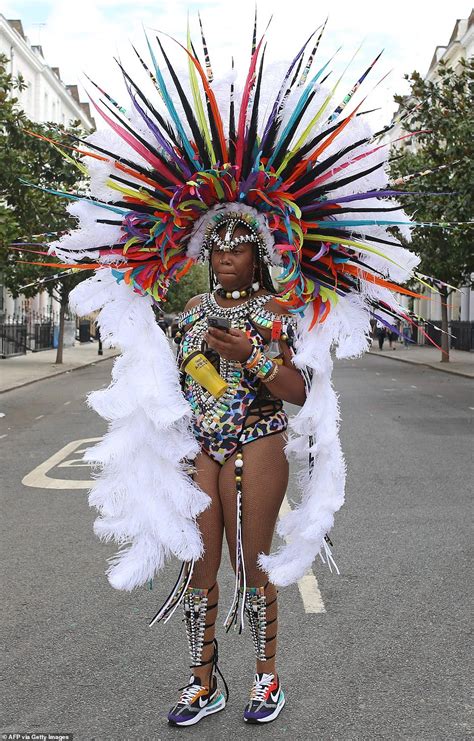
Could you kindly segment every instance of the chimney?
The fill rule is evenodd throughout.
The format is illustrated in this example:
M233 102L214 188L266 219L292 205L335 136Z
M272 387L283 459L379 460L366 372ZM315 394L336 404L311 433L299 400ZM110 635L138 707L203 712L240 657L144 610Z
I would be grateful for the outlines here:
M61 79L60 72L60 71L59 67L52 67L51 69L54 74L59 78L57 79Z
M73 98L77 103L80 103L79 94L77 85L66 85L66 87L68 91Z
M8 24L24 39L26 39L23 28L21 20L15 20L7 20Z

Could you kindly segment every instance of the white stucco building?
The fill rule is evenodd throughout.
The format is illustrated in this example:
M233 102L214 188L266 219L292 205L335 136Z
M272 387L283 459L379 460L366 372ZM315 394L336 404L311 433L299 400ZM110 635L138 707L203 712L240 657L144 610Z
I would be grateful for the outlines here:
M7 70L14 77L21 75L27 85L26 89L14 95L19 99L19 106L32 121L39 122L51 122L66 125L75 120L79 120L83 128L90 133L95 127L95 122L91 115L88 103L80 101L77 85L65 84L61 79L59 68L49 66L44 58L42 48L30 44L24 33L21 20L9 20L0 14L0 53L8 58ZM43 312L49 308L51 300L46 292L41 292L33 299L27 301L23 298L14 299L0 284L0 315L8 316L27 308L31 311Z

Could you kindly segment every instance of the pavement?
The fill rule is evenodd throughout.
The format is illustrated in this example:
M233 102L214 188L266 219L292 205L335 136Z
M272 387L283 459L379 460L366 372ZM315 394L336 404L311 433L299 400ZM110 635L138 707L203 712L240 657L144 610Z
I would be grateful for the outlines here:
M103 355L98 355L98 342L94 341L87 343L77 343L72 347L63 348L63 363L58 365L55 364L57 350L53 349L36 352L29 352L25 355L21 355L8 358L0 359L0 394L4 392L71 371L108 359L118 354L118 350L112 349L103 349Z
M0 469L0 505L5 525L0 540L2 665L0 675L0 730L4 733L23 731L74 733L74 741L167 741L183 734L197 741L239 741L244 738L303 741L459 741L473 737L469 686L472 572L469 508L473 474L472 441L474 407L471 380L368 354L359 360L335 362L334 383L340 399L342 419L341 434L348 470L346 501L331 532L339 576L317 561L303 582L281 590L278 667L288 703L278 719L267 727L245 727L241 716L253 675L253 649L249 632L225 634L221 625L232 597L233 579L226 553L221 570L222 605L218 622L220 665L230 686L231 696L226 710L187 730L168 728L165 715L189 675L184 627L178 614L165 625L147 626L175 581L178 563L168 564L149 590L146 586L127 592L113 590L104 574L109 559L119 546L97 540L91 527L97 514L87 503L92 471L82 460L82 451L105 432L106 424L84 404L88 393L109 383L112 360L2 394L0 402L0 445L5 466ZM290 505L298 498L293 464L288 494Z
M77 344L73 347L64 349L63 364L55 365L56 350L47 350L35 353L29 352L25 355L0 360L0 394L19 387L54 376L69 372L101 361L117 355L120 351L113 349L104 349L102 357L98 355L98 343L94 341L89 343ZM413 346L406 349L398 343L394 345L396 349L391 351L386 341L383 352L379 352L375 343L371 350L371 354L416 365L427 366L437 370L469 378L474 378L474 353L452 350L449 363L440 363L440 353L436 348Z
M455 350L450 350L450 358L449 362L441 362L441 352L434 347L413 345L406 348L401 344L394 342L394 349L390 349L388 342L384 342L384 349L379 351L377 342L375 341L370 351L373 354L393 360L409 363L416 365L424 365L443 372L459 375L470 378L474 378L474 352Z

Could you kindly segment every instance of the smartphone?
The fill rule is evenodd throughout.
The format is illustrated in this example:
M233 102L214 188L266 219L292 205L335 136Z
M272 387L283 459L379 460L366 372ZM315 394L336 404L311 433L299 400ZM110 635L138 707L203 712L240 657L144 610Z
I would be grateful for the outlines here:
M230 329L231 325L230 320L223 317L209 316L208 319L208 325L211 327L220 329L226 332Z

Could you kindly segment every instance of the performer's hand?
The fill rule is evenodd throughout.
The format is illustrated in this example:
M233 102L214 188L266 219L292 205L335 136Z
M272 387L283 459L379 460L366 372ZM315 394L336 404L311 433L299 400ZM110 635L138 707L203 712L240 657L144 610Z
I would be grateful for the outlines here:
M217 328L209 327L204 337L209 347L213 349L223 358L230 361L245 362L251 354L253 346L244 331L234 328L230 328L227 332Z

